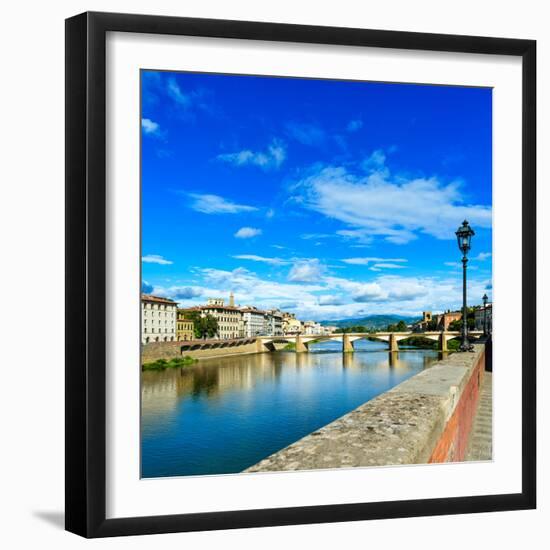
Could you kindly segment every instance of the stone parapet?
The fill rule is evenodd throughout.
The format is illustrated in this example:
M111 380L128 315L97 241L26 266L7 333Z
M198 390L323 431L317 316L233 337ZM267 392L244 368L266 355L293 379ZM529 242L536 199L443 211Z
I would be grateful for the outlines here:
M412 464L459 461L464 460L468 439L476 409L485 365L485 346L477 343L473 353L455 353L365 404L247 469L246 472L283 471Z

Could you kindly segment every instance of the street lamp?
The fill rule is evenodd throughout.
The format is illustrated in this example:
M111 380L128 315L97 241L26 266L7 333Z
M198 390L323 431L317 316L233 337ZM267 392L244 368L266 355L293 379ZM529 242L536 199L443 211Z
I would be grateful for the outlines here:
M471 237L475 234L473 230L469 225L468 221L465 220L456 232L457 239L459 248L463 254L462 262L463 266L463 297L462 328L462 341L459 350L462 351L472 351L473 347L468 340L467 317L467 279L466 275L467 271L467 263L468 261L467 254L471 248Z
M486 293L482 298L484 307L484 312L483 333L486 337L488 333L487 328L487 309L488 297Z

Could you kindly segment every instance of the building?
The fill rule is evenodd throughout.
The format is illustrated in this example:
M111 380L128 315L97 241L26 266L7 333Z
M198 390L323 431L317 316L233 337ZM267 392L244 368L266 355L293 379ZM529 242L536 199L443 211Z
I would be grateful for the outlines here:
M276 309L266 311L266 331L269 336L283 336L283 314L280 310Z
M320 324L314 321L310 320L311 321L304 321L303 325L304 329L304 334L307 335L318 335L322 333L322 329Z
M422 314L423 316L421 320L413 323L412 327L414 331L424 331L428 330L431 325L433 325L432 311L423 311Z
M242 314L243 336L248 338L267 334L265 332L266 328L266 312L253 307L245 307L240 310Z
M143 344L154 342L167 342L176 340L176 320L177 304L172 300L165 298L151 295L141 294L141 340Z
M301 334L303 331L303 327L301 321L297 320L294 313L284 312L283 315L282 325L283 335L290 335Z
M178 341L187 341L195 339L194 326L194 322L191 320L185 317L186 310L182 309L178 309L177 314L176 333Z
M436 321L436 330L442 330L446 331L449 330L449 326L452 322L457 321L462 319L462 311L451 311L449 310L441 314L436 315L435 319Z
M486 307L481 306L475 310L475 330L484 330L485 310L486 310L487 327L487 331L490 335L492 332L492 304L490 303Z
M462 311L453 311L447 310L446 312L439 314L432 315L432 311L424 311L422 320L417 322L412 325L413 330L418 331L445 331L449 330L449 326L453 321L462 319Z
M233 294L231 292L229 305L225 305L224 299L220 298L211 298L207 300L207 304L192 307L181 311L197 311L202 315L211 315L216 319L218 326L218 332L215 338L222 339L232 339L242 337L244 332L243 321L243 315L241 309L235 306Z

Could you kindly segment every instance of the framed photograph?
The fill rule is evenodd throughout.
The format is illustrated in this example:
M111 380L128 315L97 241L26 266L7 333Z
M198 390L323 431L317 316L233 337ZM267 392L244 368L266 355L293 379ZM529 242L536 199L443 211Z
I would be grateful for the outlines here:
M86 537L99 537L525 509L535 508L536 360L535 317L536 43L528 40L87 12L66 20L66 529Z

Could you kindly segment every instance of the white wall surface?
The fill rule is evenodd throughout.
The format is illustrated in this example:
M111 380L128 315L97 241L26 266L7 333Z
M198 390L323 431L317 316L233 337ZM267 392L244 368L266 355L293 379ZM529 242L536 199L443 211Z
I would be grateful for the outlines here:
M539 510L531 511L232 531L86 541L63 531L63 438L64 406L63 343L59 328L63 323L64 247L64 18L86 10L111 11L281 22L538 39L539 263L539 312L549 309L549 291L540 284L548 273L550 222L546 212L550 204L548 187L541 184L550 179L549 147L550 37L545 2L529 0L523 2L464 0L457 2L394 0L383 2L279 0L275 2L206 0L182 2L159 0L153 3L137 0L31 2L23 1L4 3L2 11L0 101L1 176L0 225L2 268L0 272L4 314L0 316L2 340L0 391L0 544L7 548L76 548L99 546L106 548L240 548L341 548L344 543L354 547L426 549L547 547L550 516L548 502L550 497L548 431L550 407L542 389L549 387L550 376L539 361ZM32 330L26 331L30 310L20 307L22 297L30 301ZM547 327L539 313L539 335Z

